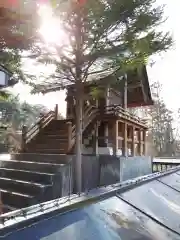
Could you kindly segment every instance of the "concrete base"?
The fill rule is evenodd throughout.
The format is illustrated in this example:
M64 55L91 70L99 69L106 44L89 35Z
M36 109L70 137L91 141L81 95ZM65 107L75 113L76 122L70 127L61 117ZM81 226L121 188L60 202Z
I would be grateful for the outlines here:
M113 155L113 149L110 147L99 147L98 150L98 154L101 155ZM85 148L84 146L83 150L83 154L93 154L93 148Z

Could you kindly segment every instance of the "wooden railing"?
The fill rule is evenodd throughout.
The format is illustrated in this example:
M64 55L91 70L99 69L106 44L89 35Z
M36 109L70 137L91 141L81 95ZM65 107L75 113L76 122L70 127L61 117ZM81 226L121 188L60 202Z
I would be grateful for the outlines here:
M99 109L94 106L90 105L92 106L87 107L84 111L82 122L82 134L91 122L92 123L93 120L97 117L99 113ZM70 151L74 145L75 143L76 127L76 126L74 123L73 127L69 121L68 125L69 123L69 139L68 150Z
M146 127L146 125L144 121L142 119L127 111L121 107L116 105L111 105L113 106L108 106L103 109L101 110L98 108L94 106L90 106L88 107L84 110L84 114L82 122L82 133L83 133L90 123L100 115L102 110L104 114L109 114L111 113L119 116L120 114L124 119L128 120L133 121L133 122L139 124L144 126L142 127ZM70 150L71 150L75 143L76 125L74 124L73 126L71 122L68 122L69 126L69 132L68 134L69 138L68 143L69 141L68 148Z
M170 158L166 157L168 158L154 158L152 162L152 171L155 172L167 171L169 169L175 167L180 166L180 159L178 158L168 157Z
M118 116L122 116L124 119L132 121L136 123L144 126L145 128L146 126L146 121L143 120L139 117L129 112L120 106L116 105L110 105L112 106L108 106L104 109L105 111L105 113L110 114L110 113L114 114Z
M23 126L22 133L22 148L23 150L25 146L29 141L30 143L31 139L35 137L40 131L42 129L49 124L52 120L56 118L56 114L55 111L49 111L49 112L40 118L33 126L28 129L27 128L26 126Z
M111 113L119 116L120 115L124 118L128 120L133 121L137 123L142 125L144 124L145 125L140 118L127 111L121 107L116 105L108 106L104 109L100 109L92 105L87 107L86 107L83 112L82 127L82 132L86 131L85 130L93 120L97 118L102 112L106 114L110 114ZM57 118L57 109L54 110L56 111L51 111L49 112L45 115L37 122L30 128L28 129L25 127L23 127L22 134L22 149L25 149L26 144L31 141L31 139L35 137L40 131L42 129L49 124L52 120ZM67 121L68 126L67 129L68 142L67 147L68 145L68 151L71 150L75 143L76 125L71 122L72 121Z

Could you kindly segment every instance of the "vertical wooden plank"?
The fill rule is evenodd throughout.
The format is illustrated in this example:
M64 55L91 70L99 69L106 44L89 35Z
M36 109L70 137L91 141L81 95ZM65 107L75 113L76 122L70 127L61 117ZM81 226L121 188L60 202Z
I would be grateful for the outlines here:
M123 101L124 105L123 103L125 112L127 109L127 74L125 74L124 79L124 89L123 96L124 96Z
M124 122L123 127L123 138L122 151L122 155L126 157L128 156L128 152L127 149L128 151L127 142L127 124L128 123ZM124 79L124 84L123 99L123 106L125 111L127 111L127 74L125 74Z
M105 137L106 147L108 147L109 139L109 125L107 121L105 124L105 131L104 135Z
M122 155L126 157L128 156L127 140L127 123L125 123L127 122L123 123L123 138L122 151Z
M67 151L69 151L71 147L72 137L72 122L68 122L66 123L67 125L67 130L68 138Z
M116 119L115 122L113 124L113 155L117 156L115 155L117 155L118 147L118 122Z
M70 112L69 98L68 93L67 94L65 101L66 99L66 118L69 118Z
M22 151L25 152L26 150L26 140L27 126L23 126L22 129L22 134L21 147Z
M69 95L67 95L66 100L67 104L66 109L66 116L67 120L69 118L75 118L75 108L73 96Z
M0 193L0 214L3 214L3 204L2 200L1 191Z
M132 147L131 152L132 156L135 156L135 126L132 126Z
M98 128L99 126L98 121L95 125L95 130L93 142L93 153L94 155L98 155L99 151L98 150Z
M146 129L143 129L143 142L144 140L143 149L143 155L146 156L146 146L147 142L146 137Z
M59 119L58 118L58 104L56 104L55 107L54 111L55 113L55 120Z
M141 156L142 154L142 142L141 133L141 129L138 129L138 155Z

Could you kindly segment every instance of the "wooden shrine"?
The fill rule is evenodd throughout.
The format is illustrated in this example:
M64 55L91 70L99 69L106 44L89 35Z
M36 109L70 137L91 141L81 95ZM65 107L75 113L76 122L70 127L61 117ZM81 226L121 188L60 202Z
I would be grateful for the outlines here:
M151 105L153 104L150 91L149 83L147 75L146 67L144 66L141 71L134 71L127 74L126 79L121 77L121 80L115 79L117 77L109 77L100 79L94 82L87 82L84 87L85 96L83 113L86 114L86 110L91 106L99 110L94 125L94 132L92 133L92 128L85 131L83 136L84 140L83 142L86 148L89 149L93 148L91 153L98 154L105 153L107 152L102 150L106 148L111 148L114 155L133 156L142 155L146 155L146 137L147 127L144 120L130 113L128 109L130 107L139 107ZM68 88L66 102L67 100L67 119L75 119L75 112L74 85L72 85ZM94 89L100 93L94 98L92 93Z

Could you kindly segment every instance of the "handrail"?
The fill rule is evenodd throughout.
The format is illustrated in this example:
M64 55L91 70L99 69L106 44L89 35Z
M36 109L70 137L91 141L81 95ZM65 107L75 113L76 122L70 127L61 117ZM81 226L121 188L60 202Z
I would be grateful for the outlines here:
M97 108L93 106L90 106L84 113L82 121L82 131L83 133L86 128L96 115L96 113L98 113L99 112ZM73 124L72 131L73 129L72 134L72 138L75 138L75 134L76 126L74 125Z
M40 130L41 129L45 127L51 120L55 119L55 111L49 111L49 112L39 119L33 126L28 129L26 129L24 134L23 136L23 140L26 145L33 137L37 135Z
M99 109L92 105L88 107L87 107L84 112L82 122L82 132L84 132L87 127L93 120L97 115L99 113ZM69 150L70 148L71 150L75 143L75 141L76 127L75 123L72 127L72 133L71 142L69 148Z
M110 113L112 111L114 113L118 115L121 114L124 118L136 121L140 124L146 125L145 122L146 121L144 121L139 117L129 112L120 106L118 105L109 105L111 106L107 106L105 109L106 112Z
M22 148L29 142L30 142L32 138L36 136L39 132L42 129L49 124L52 120L56 118L56 111L50 111L34 124L31 128L27 129L25 128L23 132L22 133ZM96 106L91 105L87 107L86 107L83 112L82 127L82 132L86 131L85 130L92 121L100 114L102 109L97 108ZM103 109L104 113L110 113L117 114L117 115L121 114L124 118L136 121L140 124L143 124L141 119L140 118L125 110L125 109L118 105L109 105L111 106L107 106ZM74 147L76 130L76 125L71 123L68 142L69 142L68 146L68 150L72 149L73 145Z
M114 115L114 113L118 115L121 114L124 118L136 121L140 124L146 125L145 124L141 119L133 114L129 112L120 106L118 105L110 105L112 106L107 106L102 110L106 113L111 113L111 111ZM84 112L82 123L82 132L84 132L87 127L101 112L102 111L98 108L92 105L88 107L87 107ZM76 127L75 123L72 127L71 132L71 141L69 149L73 149L72 148L75 142Z

